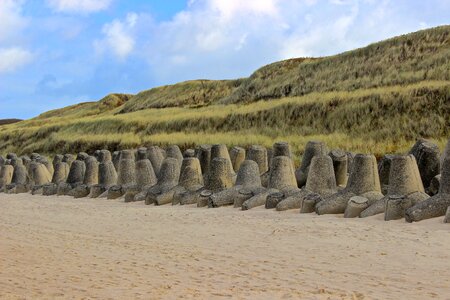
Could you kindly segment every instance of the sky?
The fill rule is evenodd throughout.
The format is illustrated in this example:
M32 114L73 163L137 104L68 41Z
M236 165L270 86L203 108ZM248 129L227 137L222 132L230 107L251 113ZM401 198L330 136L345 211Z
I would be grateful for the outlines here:
M0 118L30 118L48 110L87 101L95 101L110 93L134 93L154 87L194 79L225 79L246 77L265 64L294 57L316 57L336 54L401 34L450 23L450 0L199 0L0 0Z

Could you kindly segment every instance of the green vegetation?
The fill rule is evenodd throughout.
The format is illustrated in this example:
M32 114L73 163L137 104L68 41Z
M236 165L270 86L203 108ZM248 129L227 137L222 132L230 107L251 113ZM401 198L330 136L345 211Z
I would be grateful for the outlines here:
M201 80L183 82L173 85L160 87L141 92L132 98L120 111L120 113L126 113L151 108L182 107L197 107L206 106L217 102L224 97L232 93L240 84L240 80L219 81Z
M67 117L78 118L88 116L93 116L108 112L119 107L121 107L131 99L134 95L124 94L111 94L96 102L89 102L81 103L60 109L49 111L40 115L37 119L50 119L54 117Z
M285 140L291 143L295 152L300 155L307 141L315 139L324 141L332 148L342 148L357 152L374 153L379 156L383 154L407 151L418 137L430 138L443 147L450 134L450 25L395 38L336 56L314 59L293 59L272 64L262 68L246 79L223 81L196 80L148 90L134 96L117 94L107 96L98 102L85 103L45 113L34 119L3 126L0 132L0 152L14 151L20 154L36 151L44 153L90 151L101 148L121 149L153 144L179 144L183 149L204 143L224 143L230 145L242 145L261 144L269 147L276 141Z
M450 25L435 28L397 37L362 48L334 56L317 59L296 60L291 63L287 62L276 63L262 68L256 72L249 78L243 81L242 85L232 94L219 102L224 104L250 102L259 100L293 96L300 96L315 92L348 91L386 86L411 84L427 80L450 80ZM280 67L286 71L279 72Z

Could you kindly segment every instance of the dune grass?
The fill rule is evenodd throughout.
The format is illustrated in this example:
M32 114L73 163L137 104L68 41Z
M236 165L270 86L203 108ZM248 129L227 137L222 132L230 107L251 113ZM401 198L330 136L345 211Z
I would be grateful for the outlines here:
M372 153L378 155L406 152L418 138L422 137L434 140L442 148L450 136L450 26L443 26L398 37L359 49L330 57L292 59L265 66L246 79L216 81L198 80L185 82L144 91L135 95L111 94L97 102L84 103L45 113L33 119L2 126L0 133L0 153L13 152L20 154L39 152L46 154L85 151L91 152L101 148L116 150L154 144L178 144L184 149L201 144L225 143L229 146L259 144L269 147L276 141L284 140L290 142L297 157L302 154L304 146L308 140L321 140L326 142L330 148L340 148L355 152Z
M370 45L366 47L333 56L314 59L293 60L275 63L261 68L248 78L243 80L241 85L230 95L220 100L222 104L252 102L267 99L305 95L312 92L351 91L362 89L412 84L427 80L450 80L450 26L442 26L397 37Z
M2 152L14 151L21 154L36 151L44 153L90 151L100 148L107 148L112 150L129 148L153 144L165 145L175 143L180 145L183 149L206 143L224 143L228 145L243 145L260 144L270 147L275 141L284 140L290 142L296 154L301 155L307 140L323 140L332 148L340 148L357 152L374 153L378 156L387 153L406 152L418 137L425 137L434 140L442 147L450 133L450 81L430 81L406 86L396 86L344 92L312 93L302 97L290 97L246 104L214 105L198 108L182 108L148 109L125 114L116 114L120 107L98 115L75 118L71 115L46 118L39 118L5 126L0 135Z
M241 80L194 80L167 86L160 87L141 92L134 96L120 111L120 113L126 113L151 108L182 107L200 107L209 105L217 102L224 97L232 93L240 84Z

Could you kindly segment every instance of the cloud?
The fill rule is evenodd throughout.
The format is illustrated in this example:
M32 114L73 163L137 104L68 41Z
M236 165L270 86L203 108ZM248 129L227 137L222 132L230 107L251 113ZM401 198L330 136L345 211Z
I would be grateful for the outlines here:
M191 0L185 10L175 15L172 20L155 25L154 33L143 45L141 40L137 40L138 46L151 64L156 76L162 83L166 80L174 81L195 78L216 78L245 76L258 67L274 61L294 56L315 56L330 45L325 42L331 38L336 40L344 35L358 14L357 10L353 11L353 6L340 5L336 17L330 12L324 12L331 16L323 17L324 13L316 8L320 0L250 0L246 1L236 0ZM316 31L319 22L323 30ZM342 48L347 49L344 44Z
M123 21L117 19L111 22L104 25L102 31L104 38L100 40L97 40L93 43L97 53L102 54L108 51L112 52L116 57L122 60L126 58L134 50L135 44L135 40L133 36L133 30L135 27L139 17L136 13L129 13Z
M229 78L249 75L255 69L269 62L295 57L313 57L333 55L397 35L419 29L419 23L427 19L413 20L405 10L411 7L406 3L389 0L244 0L191 0L185 9L174 16L171 20L156 24L148 25L140 21L135 27L141 31L150 31L151 35L135 37L135 50L132 54L147 58L157 82L164 83L197 78Z
M21 14L21 10L23 1L13 0L2 0L0 3L0 43L8 41L15 38L18 32L22 30L26 25L27 21Z
M245 1L237 0L230 0L226 1L220 0L211 0L206 2L207 8L212 11L217 11L221 17L225 20L229 20L234 18L238 15L245 15L270 16L274 17L279 15L278 6L279 1L275 0L249 0ZM192 7L195 2L191 4L191 8Z
M74 13L91 13L100 11L104 10L108 8L112 2L112 0L47 0L47 4L55 11L59 12Z
M13 47L9 48L0 48L0 73L7 73L16 71L19 68L24 66L31 62L33 58L33 54L26 50L19 47Z

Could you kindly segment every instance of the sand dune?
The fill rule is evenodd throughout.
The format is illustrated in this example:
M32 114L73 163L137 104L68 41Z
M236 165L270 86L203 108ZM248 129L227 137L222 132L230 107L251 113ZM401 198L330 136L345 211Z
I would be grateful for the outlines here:
M424 299L450 299L450 225L442 223L442 218L433 219L410 225L402 221L383 222L381 216L364 219L344 219L340 216L299 215L295 210L280 213L262 208L244 212L228 207L216 209L173 206L155 207L136 203L126 204L119 201L83 199L77 200L66 197L51 197L0 194L0 299L100 298L105 299L213 299L217 298L256 299Z

